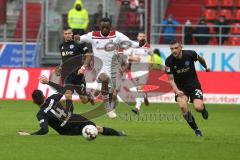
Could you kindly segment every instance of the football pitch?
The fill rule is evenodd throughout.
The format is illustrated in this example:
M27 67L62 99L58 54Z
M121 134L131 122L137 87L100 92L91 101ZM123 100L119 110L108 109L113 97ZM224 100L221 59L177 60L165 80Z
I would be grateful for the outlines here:
M38 130L39 127L36 115L38 108L28 101L0 101L0 156L2 160L33 160L43 160L52 159L75 160L79 159L84 160L97 160L101 159L108 160L125 160L127 159L150 160L154 159L159 160L177 160L181 159L206 160L211 160L215 159L222 160L233 160L240 159L240 106L236 105L207 105L209 112L209 119L205 122L200 114L191 109L199 127L203 133L203 137L196 137L194 133L186 123L181 116L178 107L174 104L151 104L147 107L143 106L141 115L138 117L131 113L130 108L125 104L121 103L118 108L118 118L112 120L104 116L93 119L93 121L102 126L111 127L118 130L124 130L128 136L124 137L112 137L98 136L94 141L88 141L80 136L61 136L51 129L48 135L42 136L17 136L17 130L23 130L31 132ZM75 102L75 112L80 113L89 110L93 107Z

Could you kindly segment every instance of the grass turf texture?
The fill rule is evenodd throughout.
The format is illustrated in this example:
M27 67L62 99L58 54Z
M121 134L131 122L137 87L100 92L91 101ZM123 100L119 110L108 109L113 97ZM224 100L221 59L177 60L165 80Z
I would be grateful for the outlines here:
M131 113L130 108L124 104L120 104L118 109L119 117L113 120L109 119L105 116L99 117L93 120L95 122L100 125L114 128L118 130L125 130L128 135L127 137L110 137L98 136L96 140L92 141L88 141L80 136L59 136L55 131L51 130L48 135L42 136L29 136L21 137L16 134L17 130L35 131L39 128L37 120L35 116L38 108L30 102L24 101L1 101L0 106L0 155L1 159L8 159L27 160L33 159L37 160L58 159L76 160L77 159L87 159L91 160L98 159L110 160L125 159L131 159L146 160L151 159L162 160L166 159L168 160L191 159L198 160L216 159L220 160L227 159L240 159L240 107L236 105L208 105L208 109L210 114L209 120L203 120L200 114L192 111L199 126L203 133L203 137L196 137L193 132L182 118L176 104L152 104L148 107L142 107L142 113L140 118L136 117ZM90 109L90 107L79 103L75 103L75 111L79 113Z

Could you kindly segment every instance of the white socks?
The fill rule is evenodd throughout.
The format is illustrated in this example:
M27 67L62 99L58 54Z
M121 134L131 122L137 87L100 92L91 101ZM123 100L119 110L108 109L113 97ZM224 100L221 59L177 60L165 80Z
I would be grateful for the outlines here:
M144 102L144 99L142 98L136 98L136 103L135 108L139 110L140 110L140 105L141 107L142 102Z

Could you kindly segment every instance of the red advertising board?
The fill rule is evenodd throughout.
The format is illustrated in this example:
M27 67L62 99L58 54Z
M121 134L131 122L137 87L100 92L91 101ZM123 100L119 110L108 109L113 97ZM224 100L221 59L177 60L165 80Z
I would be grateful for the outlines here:
M40 89L44 92L45 96L49 96L55 92L46 85L39 83L38 79L40 75L44 75L49 77L52 71L51 69L37 68L39 69L11 68L1 68L0 71L0 100L31 100L31 94L34 89ZM198 72L199 79L201 82L204 93L206 103L240 103L240 84L238 81L240 76L240 72ZM152 102L174 102L174 96L168 83L167 75L160 71L151 71L146 89L151 92L157 92L162 94L158 97L151 97Z

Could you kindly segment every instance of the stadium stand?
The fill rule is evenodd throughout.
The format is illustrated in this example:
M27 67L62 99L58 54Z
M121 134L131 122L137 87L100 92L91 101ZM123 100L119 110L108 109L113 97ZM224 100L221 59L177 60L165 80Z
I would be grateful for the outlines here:
M240 36L240 23L233 23L232 25L236 26L234 28L233 26L230 30L230 34L239 34Z
M235 6L236 8L240 8L240 0L236 0Z
M209 21L214 21L216 18L216 10L212 9L208 9L204 10L204 13L203 14L206 20Z
M36 40L38 33L40 25L41 17L41 7L40 3L27 3L27 7L26 5L27 11L27 23L26 21L27 28L26 33L27 41L36 41ZM14 38L19 40L20 41L22 37L22 20L23 14L22 9L21 9L17 22L16 29L14 33Z
M205 1L199 0L194 1L186 0L180 0L176 1L174 0L170 0L168 7L165 14L165 17L171 13L174 15L176 20L180 22L180 24L184 24L184 23L187 19L191 19L192 24L197 24L197 23L201 16L204 16L207 21L207 24L210 28L210 33L212 34L216 34L212 25L216 23L221 16L225 16L226 19L229 25L231 25L238 26L240 21L240 0L203 0ZM224 45L228 44L235 45L239 43L234 42L240 39L236 38L232 38L225 42L222 44ZM240 33L240 28L236 27L232 27L230 31L230 34L239 35ZM213 36L208 44L215 45L218 43L217 39L218 38ZM181 30L178 29L177 33L181 33ZM162 42L160 37L160 43ZM199 13L201 14L197 14L197 12Z
M235 22L239 22L240 20L240 9L236 9L235 11L234 9L233 15L233 19Z
M208 8L217 8L218 6L218 0L205 0L204 2L204 6Z
M221 3L220 4L221 8L232 8L234 5L234 0L221 0Z
M221 9L218 13L218 18L221 16L225 16L226 20L230 21L232 18L232 14L230 9Z
M229 45L234 46L239 46L240 44L240 37L230 37L229 40Z

